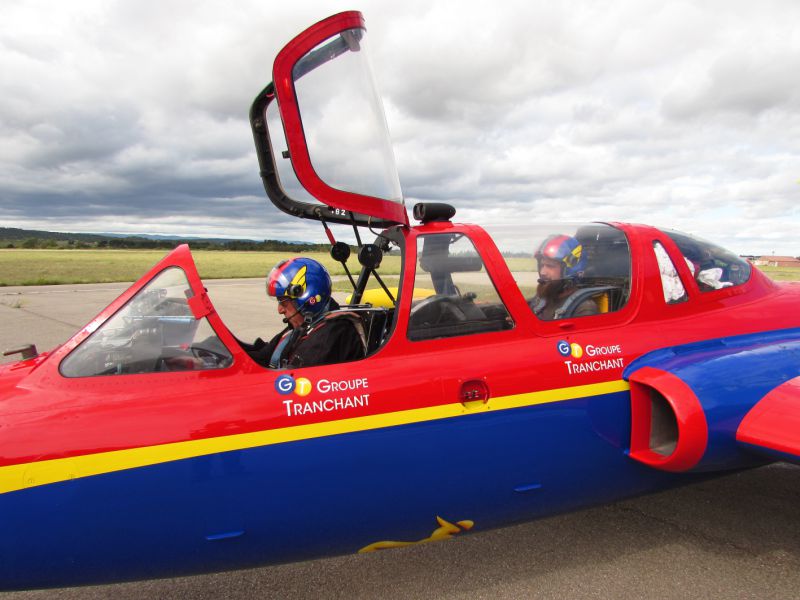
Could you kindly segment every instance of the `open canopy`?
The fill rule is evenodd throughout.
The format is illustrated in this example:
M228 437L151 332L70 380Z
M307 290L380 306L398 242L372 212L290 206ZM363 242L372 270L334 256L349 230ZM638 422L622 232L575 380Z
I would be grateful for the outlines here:
M296 216L334 222L381 226L409 223L407 217L381 101L376 91L367 53L364 22L360 13L352 11L333 16L311 27L288 43L276 57L273 67L273 81L255 100L250 115L265 188L271 200L282 210Z

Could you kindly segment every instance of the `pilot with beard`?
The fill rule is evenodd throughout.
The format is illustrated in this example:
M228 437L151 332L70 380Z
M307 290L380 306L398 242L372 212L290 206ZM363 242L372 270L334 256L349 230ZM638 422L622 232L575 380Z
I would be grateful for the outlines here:
M538 283L536 296L529 300L529 305L535 314L542 320L556 320L565 316L576 317L588 316L598 314L598 306L591 298L587 298L574 307L570 299L577 289L577 284L582 276L586 266L586 260L582 253L582 245L574 237L560 234L548 237L534 254L538 264Z

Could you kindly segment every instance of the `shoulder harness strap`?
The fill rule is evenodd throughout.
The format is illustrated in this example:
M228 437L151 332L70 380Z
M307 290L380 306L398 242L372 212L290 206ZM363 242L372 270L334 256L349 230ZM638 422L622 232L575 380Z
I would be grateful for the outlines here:
M319 324L336 319L347 319L353 324L358 334L365 351L367 347L367 340L363 322L357 313L350 311L334 311L326 314L314 328L320 325Z

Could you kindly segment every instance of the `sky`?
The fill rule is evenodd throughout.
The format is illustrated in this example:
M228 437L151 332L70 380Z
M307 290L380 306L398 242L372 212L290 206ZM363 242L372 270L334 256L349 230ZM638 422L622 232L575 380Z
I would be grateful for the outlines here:
M640 222L685 231L714 241L742 254L800 255L800 4L794 0L674 2L666 0L476 2L471 0L339 1L71 0L67 2L8 0L0 5L0 226L75 232L107 232L322 241L319 224L286 217L269 203L262 188L248 117L251 101L271 78L272 59L282 46L307 26L331 14L352 9L364 12L376 81L384 103L406 206L422 201L447 201L458 208L457 220L482 224L498 237L525 245L526 231L552 220Z

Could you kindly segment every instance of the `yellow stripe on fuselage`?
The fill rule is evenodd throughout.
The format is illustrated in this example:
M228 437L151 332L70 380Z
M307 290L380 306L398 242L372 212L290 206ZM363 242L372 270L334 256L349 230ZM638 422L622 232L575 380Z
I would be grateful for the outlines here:
M476 408L467 408L460 403L310 424L256 432L84 455L0 467L0 494L31 487L69 480L213 454L335 435L443 419L496 410L505 410L630 390L628 383L622 380L597 384L526 393L494 398Z

